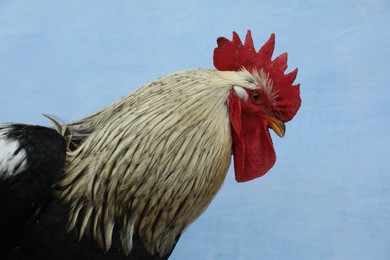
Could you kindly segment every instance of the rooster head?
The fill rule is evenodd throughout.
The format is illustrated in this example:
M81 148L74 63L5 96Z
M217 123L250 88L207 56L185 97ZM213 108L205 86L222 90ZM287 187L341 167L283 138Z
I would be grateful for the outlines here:
M248 181L263 175L271 169L277 159L269 131L269 128L273 129L278 136L283 137L285 132L285 123L293 118L297 112L301 104L299 84L293 85L298 70L296 69L289 73L283 74L287 68L287 53L282 54L273 60L271 60L275 44L275 37L274 33L258 52L255 50L250 30L248 31L243 45L237 33L233 32L233 40L229 40L223 37L217 39L217 47L214 51L214 66L221 71L246 71L252 75L251 79L247 86L239 86L233 85L228 100L229 111L232 133L235 176L238 182Z

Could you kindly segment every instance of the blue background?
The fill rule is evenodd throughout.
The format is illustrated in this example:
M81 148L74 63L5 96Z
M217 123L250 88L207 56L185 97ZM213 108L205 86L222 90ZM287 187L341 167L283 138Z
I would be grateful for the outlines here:
M278 158L275 167L264 177L247 183L237 184L231 168L222 189L208 209L183 235L170 259L390 259L390 198L389 135L390 87L388 82L390 63L390 2L386 0L309 1L305 0L202 1L65 1L39 0L33 1L1 0L0 6L0 121L49 125L42 113L55 115L66 121L72 121L88 115L136 88L167 73L190 68L213 68L212 55L218 36L231 37L233 31L237 31L243 39L247 29L251 29L255 44L258 49L269 37L272 32L276 33L276 54L289 53L289 71L299 67L297 82L301 83L302 106L294 120L288 123L286 135L282 140L273 135Z

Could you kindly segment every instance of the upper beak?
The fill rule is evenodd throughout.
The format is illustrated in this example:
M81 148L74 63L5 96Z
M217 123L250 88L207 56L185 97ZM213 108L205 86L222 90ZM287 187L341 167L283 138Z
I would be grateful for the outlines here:
M280 120L272 116L267 116L268 126L273 129L276 134L280 137L282 138L284 136L285 132L285 123Z

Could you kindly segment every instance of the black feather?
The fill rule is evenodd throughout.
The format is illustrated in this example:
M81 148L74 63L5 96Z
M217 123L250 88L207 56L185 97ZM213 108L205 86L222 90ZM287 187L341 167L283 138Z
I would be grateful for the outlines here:
M24 150L26 154L26 164L19 173L0 180L0 247L2 253L8 251L24 228L29 219L39 214L40 210L51 196L55 184L62 173L65 161L65 143L63 138L55 130L45 127L17 124L7 125L8 130L5 137L9 140L17 141L20 145L13 155L15 155Z

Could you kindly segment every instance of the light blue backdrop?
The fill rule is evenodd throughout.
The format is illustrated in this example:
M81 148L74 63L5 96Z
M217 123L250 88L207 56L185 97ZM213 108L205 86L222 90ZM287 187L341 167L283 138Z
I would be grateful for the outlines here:
M276 54L289 51L289 70L299 67L297 82L301 83L302 107L294 120L287 124L287 134L282 140L273 135L278 157L276 165L265 177L247 183L237 184L231 170L222 189L207 211L183 235L171 259L390 259L390 169L389 165L390 57L390 4L388 0L309 1L305 0L283 1L279 0L227 1L55 1L43 0L29 1L1 0L0 5L0 122L9 121L49 125L42 113L57 115L65 121L75 120L91 113L138 87L167 73L197 67L213 68L212 53L218 36L230 37L234 29L244 38L247 29L251 29L256 46L260 47L272 32L276 33Z

